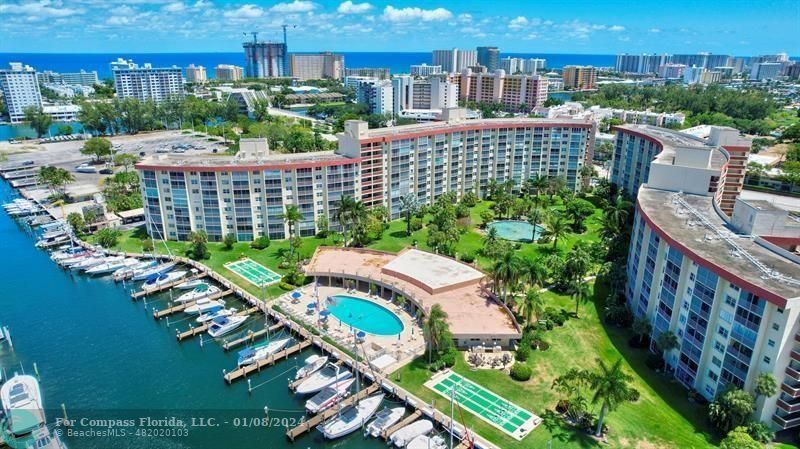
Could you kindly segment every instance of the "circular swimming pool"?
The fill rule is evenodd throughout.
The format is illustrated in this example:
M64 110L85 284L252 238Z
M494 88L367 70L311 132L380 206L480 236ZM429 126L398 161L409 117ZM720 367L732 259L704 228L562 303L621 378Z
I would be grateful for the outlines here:
M538 225L536 227L535 237L533 234L534 226L526 221L516 220L504 220L502 221L496 221L489 224L487 229L496 229L498 237L507 240L525 242L529 242L537 240L540 238L544 229Z
M344 295L336 295L329 298L326 305L331 314L343 323L370 334L385 336L397 335L403 331L404 325L397 315L381 305L360 298Z

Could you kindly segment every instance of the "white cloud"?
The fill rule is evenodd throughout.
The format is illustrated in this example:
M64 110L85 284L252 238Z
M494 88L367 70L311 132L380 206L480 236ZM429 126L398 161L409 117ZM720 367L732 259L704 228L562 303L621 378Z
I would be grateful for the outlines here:
M390 5L385 7L383 14L384 19L391 22L406 22L418 20L427 21L438 21L447 20L453 17L453 15L449 10L442 8L427 10L416 7L396 8Z
M130 20L125 16L111 16L105 22L107 25L118 26L126 25L130 23Z
M256 5L250 4L245 4L236 9L224 12L224 17L237 19L256 18L260 17L264 14L264 10Z
M343 14L361 14L370 11L374 6L367 2L361 3L354 3L349 0L346 1L341 3L337 8L337 12Z
M620 32L625 30L625 27L620 25L613 25L608 28L609 31L616 32Z
M473 18L474 17L470 14L466 13L462 13L457 16L459 22L464 23L468 23L472 22Z
M654 33L660 33L661 31L661 29L657 28L652 28L648 30L649 32Z
M166 5L161 8L163 12L180 12L185 10L186 6L181 2L174 2Z
M270 8L270 11L274 12L283 13L299 13L312 11L316 7L313 2L304 0L295 0L290 3L279 3Z
M523 28L529 24L529 22L527 18L523 16L518 16L510 21L508 25L509 28L512 29L517 30Z
M37 21L50 18L67 17L83 13L83 10L79 8L69 8L65 7L59 2L53 2L49 0L39 0L41 1L2 4L0 4L0 13L24 16L28 21Z

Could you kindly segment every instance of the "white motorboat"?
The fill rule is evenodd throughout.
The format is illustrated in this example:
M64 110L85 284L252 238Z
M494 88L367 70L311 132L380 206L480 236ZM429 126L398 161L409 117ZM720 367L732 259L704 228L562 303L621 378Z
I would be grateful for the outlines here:
M442 437L435 435L431 437L424 435L419 435L409 442L405 447L407 449L447 449L447 445L445 441Z
M141 287L143 291L148 291L155 290L165 285L179 280L185 276L187 272L185 271L173 271L175 272L161 273L163 274L154 275L147 279Z
M299 369L298 370L295 376L295 380L298 380L307 377L316 372L320 370L329 360L327 356L312 355L305 359L304 366Z
M229 333L241 326L247 320L247 316L233 315L232 316L215 318L215 319L211 321L211 325L209 326L208 333L211 337L216 338L220 337Z
M71 238L65 234L61 234L54 237L48 238L43 238L37 241L35 245L38 248L47 248L58 245L62 243L68 242Z
M84 253L77 254L71 257L68 257L57 261L56 263L61 266L67 268L72 266L84 260L93 256L93 254L89 252L82 252Z
M426 419L422 419L405 426L393 433L390 437L391 443L400 448L404 447L415 438L421 435L427 435L433 429L433 425L431 421Z
M119 280L126 279L132 276L135 271L140 270L144 270L152 267L156 265L157 261L153 259L148 259L150 260L141 261L134 265L129 267L122 267L113 272L112 276L115 280Z
M71 258L86 253L85 249L81 247L75 247L73 248L68 248L62 251L58 251L54 252L50 255L51 260L58 263L59 261Z
M32 438L33 432L44 426L46 422L39 385L35 377L28 375L16 375L8 380L0 389L0 396L4 413L3 434L7 443L20 442Z
M238 354L238 366L241 366L253 364L274 354L286 347L291 340L291 338L282 338L258 344L240 351Z
M132 258L126 258L119 261L114 261L106 262L102 264L92 267L86 270L86 273L90 275L101 275L110 273L115 271L119 269L130 267L139 263L138 259Z
M96 264L92 263L87 266L78 267L78 269L85 272L93 268L100 266L122 262L125 258L122 256L112 256L108 257L101 257L100 262Z
M175 289L184 290L191 290L203 285L208 285L203 279L194 279L181 283L174 287Z
M144 268L138 271L134 271L132 279L136 281L148 279L154 275L162 274L166 273L170 271L176 266L176 262L167 262L148 268Z
M227 309L221 309L214 312L205 313L201 315L196 318L196 322L201 324L212 320L215 318L229 316L238 312L238 310L234 308Z
M362 400L356 404L347 407L340 411L337 417L317 427L326 439L336 439L347 435L357 430L372 417L380 405L385 395L379 394Z
M94 255L84 259L74 264L70 265L70 269L80 270L87 269L100 264L106 262L106 257L102 255Z
M179 296L174 302L181 303L194 301L205 298L210 297L220 292L219 288L215 286L210 286L207 284L202 284L194 289Z
M346 369L333 364L327 364L325 367L310 376L296 387L296 393L301 394L307 394L316 393L338 381L352 377L352 373Z
M183 310L184 313L191 315L196 315L216 312L224 308L225 304L224 300L210 300L206 298L200 300L188 307Z
M42 239L50 239L58 237L64 235L66 235L66 230L62 229L59 229L61 228L50 231L44 232L41 236Z
M386 431L402 419L406 411L404 407L396 407L394 408L385 408L379 412L377 414L374 420L370 423L365 431L365 436L367 435L378 438L382 432Z
M321 412L329 408L348 396L350 393L350 387L356 379L351 378L337 382L332 385L327 387L306 401L305 406L307 412L314 414Z

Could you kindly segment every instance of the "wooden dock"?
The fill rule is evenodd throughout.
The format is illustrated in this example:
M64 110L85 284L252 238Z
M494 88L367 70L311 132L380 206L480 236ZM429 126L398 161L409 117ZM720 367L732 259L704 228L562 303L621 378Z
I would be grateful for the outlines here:
M2 174L3 178L9 181L23 178L36 177L38 176L38 170L34 170L28 169L30 170L22 170L9 172L5 172Z
M388 440L391 435L402 428L410 424L418 419L422 416L422 410L416 409L412 414L406 417L396 424L388 429L383 431L381 434L381 437Z
M339 407L330 408L322 412L303 422L294 428L288 429L286 434L288 439L293 441L300 435L313 428L337 414L340 407L342 408L352 404L356 401L364 398L379 390L380 388L378 384L374 383L355 394L347 398L341 402Z
M190 327L190 329L176 334L177 340L181 341L187 338L191 338L208 330L211 323L207 322L197 327ZM259 309L253 306L252 308L238 312L237 315L242 316L246 316L259 311Z
M176 313L181 312L190 306L196 303L196 301L190 301L174 305L166 309L160 310L154 310L153 315L154 318L157 319ZM221 298L226 296L232 293L232 290L227 290L215 294L208 297L209 300L213 300Z
M289 356L308 347L312 344L310 340L303 340L301 342L274 354L268 358L260 360L255 364L248 365L236 369L230 372L224 374L224 380L229 384L241 378L245 378L250 374L254 372L259 372L264 368L268 367L281 360L288 359Z
M251 343L261 336L267 334L271 333L280 329L284 327L284 323L280 323L272 325L268 328L265 328L258 331L249 333L249 334L237 339L227 342L223 344L223 349L227 351L235 347L245 343Z
M131 298L135 300L145 296L163 291L169 289L182 283L201 278L205 277L207 275L204 273L199 273L192 276L182 278L172 282L164 284L160 286L150 290L142 290L131 293Z

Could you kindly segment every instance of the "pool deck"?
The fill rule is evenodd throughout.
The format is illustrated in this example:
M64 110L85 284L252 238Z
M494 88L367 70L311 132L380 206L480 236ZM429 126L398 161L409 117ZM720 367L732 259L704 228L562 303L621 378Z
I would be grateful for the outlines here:
M508 310L501 304L493 299L486 284L487 278L483 273L467 265L442 256L425 253L431 256L418 266L405 272L387 269L397 265L396 260L402 260L405 254L421 252L417 250L408 250L398 254L357 248L319 247L305 269L306 274L320 278L345 277L379 283L400 293L428 313L434 304L439 304L448 315L448 320L453 337L467 340L474 339L475 344L491 344L492 339L505 340L521 338L521 330ZM455 264L463 267L464 273L479 272L481 278L459 276L448 283L446 268ZM444 279L437 281L435 290L425 283L427 278L415 279L412 274L422 271L437 273ZM409 258L404 264L413 261Z
M359 355L364 350L371 361L383 356L383 360L390 362L386 367L378 366L381 370L388 373L402 366L424 351L424 344L423 332L420 326L410 314L388 301L365 293L336 287L318 286L317 291L322 304L327 296L344 295L362 299L380 305L395 314L402 321L403 327L399 340L397 335L391 336L374 335L368 333L359 346ZM296 300L292 299L290 295L285 295L279 299L279 304L284 312L289 313L295 318L314 328L318 329L344 347L352 350L354 337L350 327L331 314L327 319L328 325L327 329L321 325L322 321L319 316L319 308L309 310L307 305L312 302L316 302L314 284L298 290L302 296ZM393 362L384 356L391 356Z

